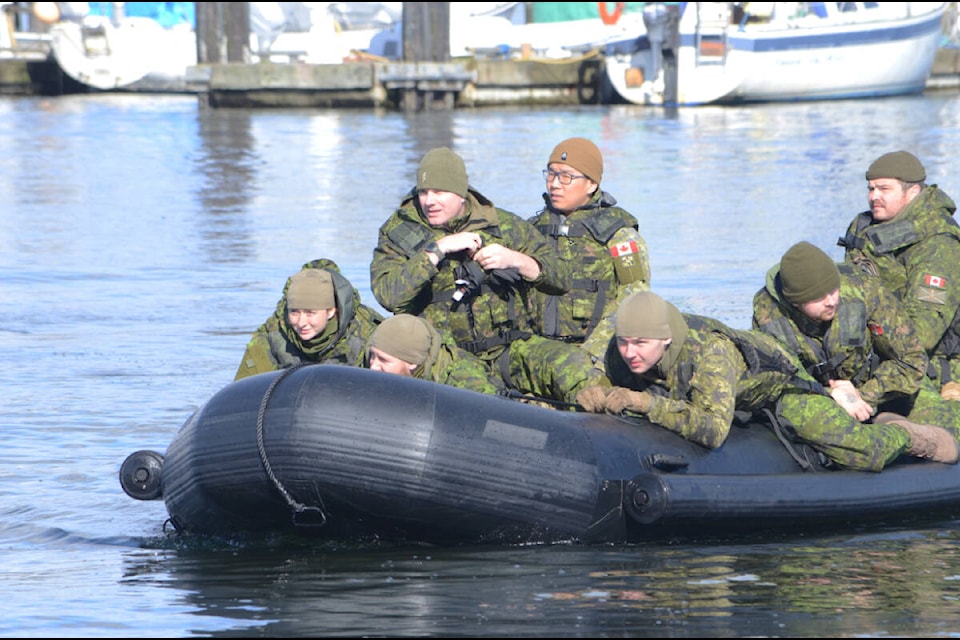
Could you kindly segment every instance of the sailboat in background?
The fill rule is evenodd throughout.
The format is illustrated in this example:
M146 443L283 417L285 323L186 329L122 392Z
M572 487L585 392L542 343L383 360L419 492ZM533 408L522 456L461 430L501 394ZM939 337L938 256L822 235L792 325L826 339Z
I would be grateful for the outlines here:
M606 73L612 87L627 102L643 105L694 105L724 103L834 99L898 95L922 92L931 73L942 33L941 25L947 2L795 2L741 3L689 2L682 9L678 3L647 3L643 10L647 20L647 34L628 51L607 51Z
M50 25L52 55L65 74L83 85L96 90L150 91L190 91L201 85L187 77L197 64L195 3L45 3L59 7L60 17ZM450 4L450 54L452 58L539 59L570 59L611 46L628 46L643 35L645 27L639 8L619 9L605 16L596 3L537 3L536 10L547 18L538 22L527 19L528 2L468 2ZM333 64L360 60L395 61L402 59L402 3L351 2L343 3L297 3L250 2L250 62ZM579 14L563 14L570 5L578 5ZM643 3L616 3L639 6Z
M55 3L59 9L59 18L49 26L52 55L64 73L80 84L96 90L137 89L139 84L152 91L187 91L187 69L197 64L194 2L136 2L132 3Z

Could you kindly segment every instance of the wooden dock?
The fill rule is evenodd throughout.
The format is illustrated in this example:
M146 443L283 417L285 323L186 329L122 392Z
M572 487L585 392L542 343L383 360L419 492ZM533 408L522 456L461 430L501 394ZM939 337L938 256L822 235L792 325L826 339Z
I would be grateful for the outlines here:
M391 108L405 110L427 110L504 105L558 105L595 104L606 101L610 96L604 94L602 58L596 56L567 61L516 61L474 60L444 63L404 63L363 61L324 65L279 63L201 65L191 70L188 83L195 88L203 103L213 108L242 107Z
M199 65L190 69L187 78L188 93L196 94L202 105L214 108L380 108L404 110L429 110L513 105L517 106L607 104L618 101L603 72L603 57L598 55L568 60L491 60L474 59L444 63L408 63L361 61L322 65L290 63L227 63ZM59 95L84 90L71 84L53 61L0 59L0 95ZM960 91L960 48L941 48L938 53L926 91Z

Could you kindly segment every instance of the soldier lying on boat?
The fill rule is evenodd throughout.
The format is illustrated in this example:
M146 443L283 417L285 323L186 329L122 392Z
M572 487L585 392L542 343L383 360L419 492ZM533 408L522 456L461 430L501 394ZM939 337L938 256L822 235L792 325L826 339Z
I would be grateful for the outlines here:
M459 348L451 338L442 336L427 319L407 314L398 314L387 318L373 331L367 342L364 366L372 370L421 379L493 395L501 395L503 388L502 382L491 374L486 364L468 352Z
M714 450L725 442L737 411L768 414L792 440L810 445L838 466L852 470L879 471L903 454L950 464L956 464L960 451L954 436L939 427L914 423L892 413L870 424L855 420L803 369L798 360L770 336L757 331L735 330L716 320L684 313L652 292L638 292L628 297L619 306L615 316L615 334L606 353L606 374L614 388L594 387L582 390L576 398L585 411L644 416L652 422Z

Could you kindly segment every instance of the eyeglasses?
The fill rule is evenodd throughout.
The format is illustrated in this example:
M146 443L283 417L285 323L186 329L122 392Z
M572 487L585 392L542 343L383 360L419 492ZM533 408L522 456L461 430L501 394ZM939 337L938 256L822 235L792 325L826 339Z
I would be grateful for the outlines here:
M562 173L547 169L542 171L543 178L549 183L552 182L554 178L558 179L561 185L570 185L575 179L586 179L587 177L583 175L576 175L568 173Z

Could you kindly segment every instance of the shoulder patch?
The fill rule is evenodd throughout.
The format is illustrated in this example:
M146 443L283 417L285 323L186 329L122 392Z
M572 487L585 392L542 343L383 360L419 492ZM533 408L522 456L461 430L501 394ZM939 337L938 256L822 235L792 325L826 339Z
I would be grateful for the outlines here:
M617 258L630 255L638 252L639 250L637 243L633 240L610 247L610 253L612 257Z
M947 285L946 278L942 276L940 276L929 274L924 274L923 278L923 282L925 286L941 289L945 289Z
M921 286L917 288L916 299L922 302L945 305L947 301L947 292L944 290Z

